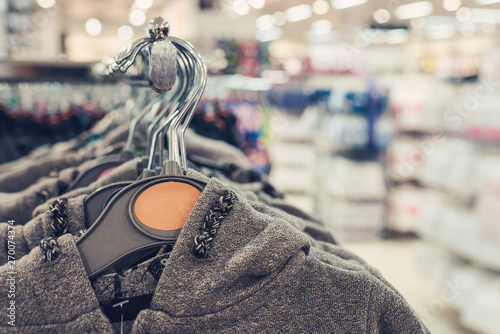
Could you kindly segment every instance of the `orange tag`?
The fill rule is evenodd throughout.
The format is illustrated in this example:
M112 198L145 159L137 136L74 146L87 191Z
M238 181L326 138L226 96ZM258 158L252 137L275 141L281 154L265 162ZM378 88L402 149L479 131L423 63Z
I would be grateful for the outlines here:
M174 230L181 229L185 224L191 212L196 204L201 193L198 189L188 184L180 182L163 182L152 186L148 188L139 195L134 206L135 214L139 221L148 227L159 230Z

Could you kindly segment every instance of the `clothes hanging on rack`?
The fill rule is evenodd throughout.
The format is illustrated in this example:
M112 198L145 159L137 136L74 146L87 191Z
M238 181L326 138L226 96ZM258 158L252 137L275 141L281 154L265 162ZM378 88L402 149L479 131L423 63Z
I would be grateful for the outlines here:
M14 241L17 246L16 255L21 256L28 254L43 238L58 237L65 233L69 233L76 236L86 229L84 222L84 202L90 193L104 185L100 179L89 187L76 189L69 193L57 198L35 210L36 216L24 225L17 223ZM274 217L287 221L292 224L298 229L307 233L311 231L310 235L315 236L317 240L322 240L335 243L334 237L313 218L297 209L288 211L266 204L261 199L269 200L270 196L256 193L245 188L245 184L239 184L226 180L225 184L231 184L233 190L242 197L250 201L255 210L262 212ZM137 172L137 162L130 161L119 167L121 171L114 176L109 173L108 181L116 180L116 176ZM0 244L8 244L8 223L0 223L0 238ZM203 179L209 182L209 178L189 168L187 176ZM7 261L7 248L0 250L0 265ZM45 207L47 209L42 212L37 211ZM277 200L276 203L282 203Z
M35 158L27 161L13 162L9 164L8 170L0 175L0 193L12 193L22 191L37 181L40 177L47 176L52 172L56 173L65 168L77 166L98 156L104 155L109 152L112 147L126 140L128 134L129 126L124 125L107 133L105 138L101 141L89 146L85 146L76 151L69 150L67 151L56 151L43 158Z
M319 332L426 333L425 327L399 294L374 274L371 268L352 259L345 259L335 253L335 248L313 241L288 222L253 208L252 203L237 195L221 181L211 179L200 197L170 255L161 262L164 266L155 287L153 282L137 285L126 281L137 280L136 268L116 278L125 282L121 285L120 296L105 300L100 290L101 303L123 301L136 296L152 295L150 306L140 311L133 324L133 331L154 333L175 332L219 332L224 330L255 332L306 332L314 329ZM112 332L112 327L102 310L92 282L88 279L72 236L64 235L58 238L45 239L17 264L17 270L24 273L16 281L18 307L17 312L31 316L20 317L14 330L24 333L49 331L58 332ZM195 242L208 212L215 209L220 201L230 201L231 210L221 220L220 227L216 232L206 259L197 259L194 250ZM7 276L8 266L4 265L0 269L2 276ZM2 299L0 307L8 308L7 299ZM7 287L2 285L0 293L7 294ZM97 288L106 286L98 280ZM342 249L343 256L350 253ZM111 281L108 276L100 280Z
M148 24L150 36L135 41L115 60L112 70L125 72L142 48L149 44L150 65L150 84L157 93L166 82L173 84L178 68L180 81L172 96L158 94L146 104L134 99L137 108L113 109L88 132L54 150L40 150L35 155L0 168L0 199L6 199L0 207L0 246L0 278L7 283L0 286L0 308L8 311L8 322L0 321L0 333L210 333L229 332L412 333L429 333L424 324L393 286L361 259L339 245L333 233L325 228L320 220L286 203L281 195L267 180L266 174L252 166L241 150L227 143L189 133L184 141L185 131L206 84L206 69L200 56L188 42L168 35L168 23L159 17ZM251 114L244 126L251 132L257 129ZM83 174L89 178L80 187L74 186ZM86 174L97 165L99 173ZM164 102L172 110L160 108ZM155 128L164 117L166 123Z

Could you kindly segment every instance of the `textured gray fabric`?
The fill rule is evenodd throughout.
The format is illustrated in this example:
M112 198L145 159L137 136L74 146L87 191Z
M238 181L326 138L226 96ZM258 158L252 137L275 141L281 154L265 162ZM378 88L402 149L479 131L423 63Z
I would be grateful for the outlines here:
M0 174L0 192L11 193L20 192L36 182L40 178L48 175L54 171L58 172L65 168L77 166L98 156L105 155L109 148L127 139L129 126L125 124L107 133L104 139L100 142L89 145L75 152L64 152L57 151L53 154L39 159L21 159L17 164L10 163L10 167L7 172Z
M316 240L323 241L335 244L339 244L339 241L330 230L324 227L322 222L317 218L310 215L278 198L274 198L263 191L263 184L260 182L245 183L241 184L230 180L221 173L214 173L214 176L230 186L234 189L242 196L251 201L265 203L265 206L259 206L269 210L271 206L275 212L278 210L278 215L285 215L288 221L297 221L300 227L296 226L300 230L306 233Z
M73 198L84 194L88 195L102 187L113 183L125 181L133 181L138 178L139 172L138 164L136 160L130 160L123 164L89 185L90 186L75 189L64 193L59 196L52 196L42 204L41 204L34 209L31 216L34 217L48 210L51 204L55 199L63 197L66 198Z
M25 256L41 239L49 237L55 237L54 231L51 225L53 222L49 210L51 202L46 204L46 210L41 212L24 226L16 226L18 240L16 244L20 245L16 251L18 256ZM251 206L257 211L275 218L283 219L300 231L309 232L308 227L311 223L303 220L302 218L291 215L279 209L271 207L262 203L258 202L253 193L240 192L237 188L231 188L243 198L247 199ZM69 199L66 209L64 213L67 218L68 233L75 235L84 228L84 222L83 203L88 194L84 194ZM0 224L0 238L0 245L6 242L7 230L7 224L4 222ZM189 168L186 176L193 177L209 182L209 178ZM329 241L328 237L311 234L308 233L311 238L320 241ZM0 265L6 262L6 248L0 251ZM130 171L134 170L132 162L130 165ZM64 196L60 198L68 198Z
M38 159L45 156L49 155L52 146L50 145L46 144L44 145L39 147L30 152L30 154L13 161L5 162L7 163L0 164L0 174L3 173L7 172L13 168L34 159Z
M49 200L45 204L38 207L35 211L38 214L24 226L17 226L19 247L17 251L17 256L25 256L41 239L55 236L53 228L51 228L52 221L49 211L50 205L58 198L69 198L68 204L64 214L67 216L68 232L75 235L84 228L83 224L83 204L87 194L106 184L121 180L128 177L135 179L137 174L137 165L131 160L120 167L121 171L116 170L105 176L87 189L85 188L77 189L62 196ZM257 197L251 192L246 192L242 191L233 185L232 189L242 197L248 200L250 204L257 211L267 215L285 220L290 224L299 230L304 232L313 240L322 241L337 244L336 240L329 231L323 230L316 224L278 209L259 202ZM189 168L186 176L197 178L208 182L209 178ZM6 219L0 225L0 231L4 230L5 234L0 234L0 246L5 240L6 232L7 228ZM5 246L0 252L0 264L3 264L6 260ZM86 192L82 195L79 195L80 192ZM114 172L116 172L114 176L110 174ZM106 181L107 177L111 178ZM40 211L43 207L44 211Z
M186 151L190 154L215 161L221 164L226 163L232 163L245 168L251 168L250 162L243 152L237 148L221 140L216 140L204 137L197 134L192 130L188 129L185 135L185 139Z
M103 142L98 143L99 147L104 148L105 150L106 147L113 146L119 143L124 142L127 140L130 127L130 125L128 124L123 124L107 133L102 141Z
M31 213L35 207L46 201L47 199L58 195L74 180L78 173L77 168L71 167L63 170L55 177L42 177L34 184L22 191L17 193L8 193L0 202L0 222L11 220L15 220L17 225L23 225L29 221L32 217Z
M37 246L42 239L59 236L52 227L53 221L50 210L31 220L23 226L15 225L15 236L14 240L16 247L16 258L18 259L27 254L35 247ZM76 235L84 228L84 216L83 205L86 195L69 199L64 212L66 216L67 228L67 232ZM0 265L7 263L7 237L8 223L3 221L0 224Z
M135 319L133 333L218 333L222 332L267 333L429 333L425 327L401 296L376 276L365 266L356 261L344 259L316 247L307 236L285 221L259 212L244 198L238 197L233 201L233 208L221 223L206 260L193 256L194 237L200 232L204 219L228 187L215 179L211 179L196 204L173 249L156 286L150 307L142 310ZM45 255L38 246L17 263L17 271L24 274L17 276L16 315L16 328L8 327L4 318L0 325L0 332L5 333L86 333L90 332L107 333L111 331L110 324L98 307L98 300L86 275L72 236L64 235L58 239L58 250L55 261L44 262ZM2 280L7 279L8 266L4 265L0 269ZM1 298L0 309L7 309L8 298ZM0 295L7 295L8 285L0 285Z
M89 148L85 148L76 152L65 153L47 157L23 163L20 166L0 175L0 192L11 193L19 192L34 184L40 177L47 176L54 171L58 172L66 168L77 166L90 159L94 156L93 150Z
M29 163L31 161L52 155L72 151L76 146L76 139L72 139L68 141L55 143L51 145L47 144L41 146L35 149L29 153L29 155L20 158L16 160L1 164L0 167L0 174L21 166L25 163Z
M76 248L72 235L66 235L58 239L60 254L55 261L48 263L44 261L45 255L40 247L36 247L29 255L17 260L15 266L17 274L10 274L9 263L0 267L0 276L3 282L10 278L15 277L15 298L7 298L9 288L7 284L2 284L0 289L2 296L0 303L3 310L7 310L10 301L15 301L15 327L8 325L9 317L2 317L0 328L0 333L21 333L25 334L54 333L113 333L111 326L101 311Z

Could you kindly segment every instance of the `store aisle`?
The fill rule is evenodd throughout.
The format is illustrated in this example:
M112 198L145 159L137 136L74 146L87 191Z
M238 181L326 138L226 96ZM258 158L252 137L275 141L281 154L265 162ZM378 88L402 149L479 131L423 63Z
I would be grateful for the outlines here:
M392 240L390 241L378 240L367 242L350 242L344 243L345 247L351 250L366 260L369 264L378 269L387 280L397 288L421 317L425 320L428 327L433 334L475 334L459 325L456 312L450 308L435 316L429 310L434 299L439 298L440 292L424 277L419 273L416 265L417 249L420 240Z

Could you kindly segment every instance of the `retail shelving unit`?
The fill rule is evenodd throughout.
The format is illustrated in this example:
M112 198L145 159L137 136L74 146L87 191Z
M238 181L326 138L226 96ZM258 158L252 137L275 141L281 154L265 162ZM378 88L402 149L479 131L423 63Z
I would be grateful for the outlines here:
M406 106L409 115L395 113L400 132L389 151L389 169L392 180L391 185L390 203L393 227L417 233L423 239L419 255L419 267L424 276L429 277L441 291L445 291L449 285L458 282L462 288L456 297L446 302L458 310L460 323L479 333L495 333L500 327L498 316L500 309L500 232L498 205L500 198L500 124L497 114L499 96L492 94L473 109L464 102L474 99L474 91L481 83L451 86L455 93L443 98L439 106L425 100L420 106ZM463 106L463 114L453 113L453 105Z

